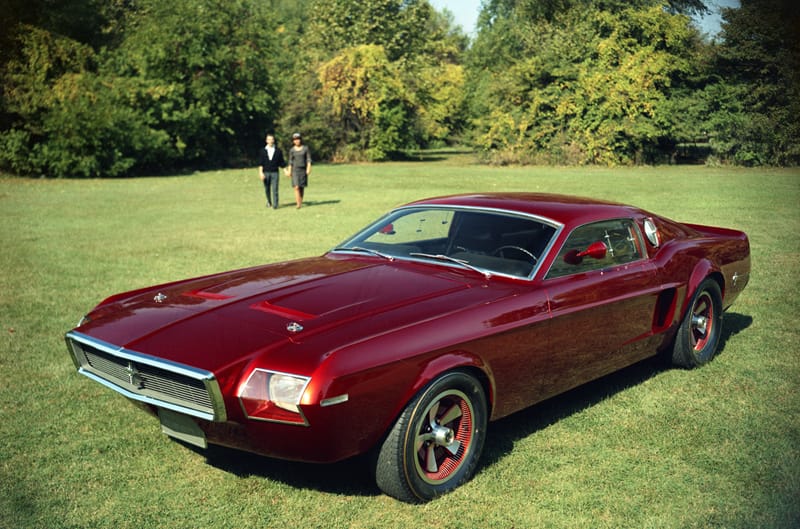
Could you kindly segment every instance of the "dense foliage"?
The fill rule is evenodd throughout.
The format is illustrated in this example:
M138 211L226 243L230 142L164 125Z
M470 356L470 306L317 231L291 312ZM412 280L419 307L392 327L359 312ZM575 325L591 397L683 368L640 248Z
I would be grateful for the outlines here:
M701 144L709 160L747 165L797 165L800 161L799 17L791 0L742 0L740 8L723 10L724 24L716 41L703 38L688 16L707 10L702 0L485 0L475 40L470 41L448 13L439 13L425 0L72 0L68 6L46 0L5 0L0 22L8 30L0 35L0 169L23 175L58 177L113 177L251 163L267 129L277 131L280 139L297 129L305 133L318 160L384 160L410 149L459 143L474 146L490 163L613 164L664 163L679 160L691 145Z
M269 59L279 42L270 36L276 23L264 4L247 0L178 0L164 3L158 0L116 1L84 0L78 13L90 13L74 24L95 23L96 32L62 33L60 21L53 25L42 19L14 26L14 52L4 57L3 72L2 132L0 136L0 165L17 173L61 177L123 176L198 166L226 166L244 159L277 114L277 85ZM53 9L47 5L43 17Z
M800 165L800 42L800 11L793 0L742 0L740 9L728 9L724 11L723 40L716 50L713 67L714 81L705 87L703 95L707 105L707 129L713 132L712 143L718 156L742 165Z
M674 88L681 85L692 72L692 57L698 38L687 17L669 14L661 6L587 10L579 1L572 7L544 16L519 13L507 18L497 18L487 25L476 45L473 67L487 73L472 75L477 102L482 108L475 109L477 144L504 161L535 163L609 164L651 161L660 150L673 148L677 138L674 121L679 119L670 109ZM482 62L480 54L486 46L493 45L498 32L501 39L515 43L513 48L491 53L490 61Z
M445 141L454 137L463 124L463 68L459 62L467 46L466 36L453 30L452 20L433 10L427 0L318 0L309 3L308 24L299 42L298 67L294 67L284 91L287 97L282 124L285 129L302 128L317 139L316 152L336 160L381 160L407 149Z

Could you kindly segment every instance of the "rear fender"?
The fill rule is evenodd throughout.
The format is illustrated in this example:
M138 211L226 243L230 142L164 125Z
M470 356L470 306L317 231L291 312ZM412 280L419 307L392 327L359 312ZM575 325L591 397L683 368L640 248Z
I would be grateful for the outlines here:
M725 288L724 281L722 274L718 267L714 265L711 261L704 259L696 264L693 270L687 285L686 295L683 301L680 314L684 315L689 308L689 305L697 290L701 283L708 277L713 277L718 283L724 299L724 292Z

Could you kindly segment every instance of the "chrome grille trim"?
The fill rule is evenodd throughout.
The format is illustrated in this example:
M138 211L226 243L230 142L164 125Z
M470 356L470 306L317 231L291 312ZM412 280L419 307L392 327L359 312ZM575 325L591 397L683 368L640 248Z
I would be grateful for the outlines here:
M131 399L210 421L224 422L227 418L224 403L217 379L211 372L137 352L96 339L76 331L70 331L65 337L69 351L79 373Z

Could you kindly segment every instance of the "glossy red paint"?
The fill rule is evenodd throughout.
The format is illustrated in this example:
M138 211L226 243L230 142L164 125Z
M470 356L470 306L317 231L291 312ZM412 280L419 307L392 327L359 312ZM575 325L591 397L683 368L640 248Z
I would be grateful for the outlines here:
M256 267L171 283L111 296L87 314L87 321L67 335L69 342L91 347L94 340L120 350L115 374L100 373L70 347L77 366L83 372L138 401L155 414L162 404L141 395L135 383L148 377L136 359L157 359L167 370L185 365L215 379L226 412L223 421L196 413L192 418L207 441L284 459L331 463L366 451L380 443L410 401L428 384L452 370L463 370L480 383L488 401L492 421L657 353L669 345L699 283L709 277L719 281L726 309L746 286L750 271L749 244L744 232L678 223L629 206L581 198L536 194L478 194L436 198L412 203L374 225L384 253L397 236L405 253L390 257L361 246L368 238L318 257ZM522 218L552 237L539 247L530 276L493 271L484 274L444 259L445 240L403 240L404 212L428 209L454 214L438 228L452 235L463 212L480 212L515 219L517 230ZM257 368L311 379L297 402L302 415L301 425L248 419L238 396L243 383ZM597 260L597 268L550 278L547 274L575 228L610 219L630 219L633 251L642 257L606 265L605 243L593 240L582 259ZM657 247L642 235L644 219L651 219L658 230ZM432 468L423 474L448 477L457 467ZM504 257L495 255L477 262L502 262ZM456 429L458 434L469 440L471 433ZM458 247L459 257L470 250ZM527 239L514 232L515 241Z

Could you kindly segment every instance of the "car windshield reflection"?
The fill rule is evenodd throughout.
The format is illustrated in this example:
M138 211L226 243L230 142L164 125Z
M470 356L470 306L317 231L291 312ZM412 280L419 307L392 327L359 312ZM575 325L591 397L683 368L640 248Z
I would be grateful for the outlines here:
M334 252L351 252L372 254L385 259L405 259L430 262L448 266L479 271L488 277L492 275L503 275L524 278L532 276L556 232L556 223L541 218L497 211L465 208L430 208L410 207L396 210L337 247Z

